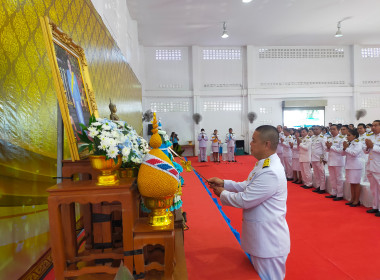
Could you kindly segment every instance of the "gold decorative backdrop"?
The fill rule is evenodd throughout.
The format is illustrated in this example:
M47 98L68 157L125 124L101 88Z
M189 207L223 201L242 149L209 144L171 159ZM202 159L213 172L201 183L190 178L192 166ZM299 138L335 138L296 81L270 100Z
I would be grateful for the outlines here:
M3 239L0 243L0 279L17 279L17 273L23 273L23 268L31 266L47 247L46 238L40 238L46 235L47 227L41 223L47 223L46 215L42 215L46 208L46 188L55 183L51 178L56 175L57 131L57 100L50 67L40 24L39 17L47 16L84 49L87 60L100 117L109 117L109 97L117 105L119 117L133 126L138 133L142 134L142 125L141 86L133 72L93 6L90 0L0 0L0 229ZM33 213L38 207L38 216L45 221L37 221ZM69 158L70 154L66 144L65 151L65 158ZM15 228L15 219L21 219L25 221L16 223L20 228ZM18 267L13 270L11 263L17 263ZM35 252L28 255L27 249Z

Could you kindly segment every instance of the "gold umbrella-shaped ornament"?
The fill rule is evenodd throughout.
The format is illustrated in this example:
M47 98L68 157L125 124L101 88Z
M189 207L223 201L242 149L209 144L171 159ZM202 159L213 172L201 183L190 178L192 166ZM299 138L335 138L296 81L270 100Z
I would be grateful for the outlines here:
M169 225L171 221L169 213L172 214L168 210L173 203L174 194L177 192L179 184L179 174L168 157L159 149L162 143L157 127L158 127L156 116L154 113L152 134L149 144L152 148L144 158L139 170L137 182L139 191L142 195L145 206L152 211L149 215L149 223L153 226L162 226Z

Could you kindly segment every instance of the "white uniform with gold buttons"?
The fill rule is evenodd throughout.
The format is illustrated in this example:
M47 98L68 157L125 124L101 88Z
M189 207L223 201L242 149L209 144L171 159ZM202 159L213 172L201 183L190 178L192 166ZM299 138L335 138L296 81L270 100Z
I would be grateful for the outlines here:
M328 160L329 179L330 185L332 189L332 195L336 195L338 197L343 197L343 186L344 182L343 175L343 171L345 163L345 159L343 155L343 142L345 141L343 135L338 135L330 138L329 137L327 141L332 143L332 146L326 151L329 153Z
M280 145L281 143L281 139L280 141L281 137L283 140L284 138L285 137L283 132L280 132L279 135L279 143L277 147L277 148L276 152L280 159L280 160L284 167L285 165L284 166L283 155L283 147L284 146Z
M368 155L368 159L366 167L367 169L367 175L370 186L371 191L373 198L373 204L372 209L379 209L380 205L380 133L376 135L372 134L367 138L372 141L374 147L369 150L365 144L364 152Z
M285 262L290 250L290 242L289 231L286 219L287 183L283 167L277 154L273 154L267 159L259 161L249 175L247 180L243 182L236 182L229 180L224 180L224 190L219 197L223 205L227 205L243 209L243 217L241 241L241 245L244 251L251 255L253 264L262 279L284 279L285 275Z
M322 161L323 160L325 159L325 141L326 141L322 133L318 134L320 135L313 135L311 138L311 160L313 171L313 176L316 183L316 188L320 187L320 190L325 190L325 186L326 182L325 177L325 172L324 165Z
M368 183L368 181L366 169L366 164L368 160L368 154L365 154L363 150L363 152L361 157L362 165L362 173L361 178L362 182L367 183ZM364 134L359 135L358 139L362 146L362 148L366 146L365 141L365 140L369 135L367 137L367 133L362 133Z

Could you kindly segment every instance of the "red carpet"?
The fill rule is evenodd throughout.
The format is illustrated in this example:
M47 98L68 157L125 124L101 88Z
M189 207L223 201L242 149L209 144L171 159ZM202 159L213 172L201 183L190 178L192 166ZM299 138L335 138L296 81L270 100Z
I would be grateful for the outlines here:
M235 279L260 279L250 263L247 257L216 206L194 172L184 172L181 174L184 178L185 182L183 189L183 211L187 212L189 230L185 231L185 251L188 276L189 280L195 279L199 280L206 279L216 279L220 280Z
M297 185L288 182L288 209L287 220L289 225L291 238L291 252L288 258L286 279L291 280L349 279L372 280L380 279L380 218L365 212L368 208L362 207L352 208L344 205L345 201L336 202L326 198L320 194L316 194ZM219 242L216 238L210 240L208 234L213 222L206 218L200 221L194 221L193 204L196 204L198 208L206 207L206 201L197 199L201 194L199 189L192 186L187 174L185 174L184 201L183 207L188 213L190 229L185 236L185 243L191 243L185 246L188 268L189 279L208 279L202 277L194 278L192 274L201 269L193 270L191 257L195 257L187 250L192 250L192 244L191 236L193 227L190 222L204 227L203 234L200 228L198 238L207 241L197 246L207 252ZM233 179L237 181L244 180L255 163L255 159L250 156L237 156L238 163L198 163L195 158L189 158L196 169L207 178L215 176L226 179ZM240 231L242 214L240 209L235 209L231 207L222 207L223 211L229 217L234 228ZM238 263L241 261L230 257L230 266L233 260ZM230 279L249 279L242 276ZM209 279L220 279L215 274ZM206 217L207 212L200 210ZM211 198L208 203L213 204Z

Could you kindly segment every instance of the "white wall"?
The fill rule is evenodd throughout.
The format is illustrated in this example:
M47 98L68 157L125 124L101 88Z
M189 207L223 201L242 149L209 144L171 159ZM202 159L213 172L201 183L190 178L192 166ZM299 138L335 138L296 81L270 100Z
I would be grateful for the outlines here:
M142 80L143 71L139 68L142 64L140 56L140 50L138 40L138 33L137 22L131 18L127 5L126 0L92 0L92 2L97 11L102 18L109 31L135 74L140 81Z
M239 139L245 139L247 152L252 132L258 126L264 124L278 125L283 123L282 102L286 100L326 100L325 115L326 124L330 122L352 123L369 122L380 118L380 50L379 46L355 46L285 46L205 47L195 46L178 48L174 47L144 47L145 61L144 65L146 81L143 96L144 110L149 109L154 102L172 103L180 99L189 103L187 110L182 112L178 108L171 113L170 108L159 109L157 113L170 126L170 130L178 131L183 144L189 140L195 141L197 135L202 127L209 134L216 128L222 136L229 127L233 128ZM158 61L155 56L156 49L181 50L181 60ZM355 118L355 111L362 108L367 109L367 116L358 121ZM199 125L193 124L191 117L195 112L201 114L203 119ZM246 117L247 112L256 112L258 118L250 125ZM240 58L233 55L240 51ZM205 51L212 57L205 57Z

